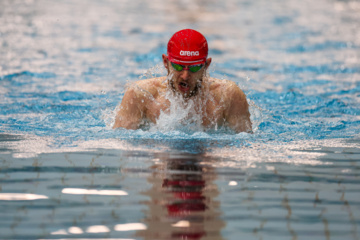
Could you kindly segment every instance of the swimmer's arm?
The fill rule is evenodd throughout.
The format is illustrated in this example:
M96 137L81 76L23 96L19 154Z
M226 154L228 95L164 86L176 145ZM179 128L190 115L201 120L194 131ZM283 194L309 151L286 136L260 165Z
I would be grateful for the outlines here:
M141 121L143 117L143 106L140 95L137 89L133 86L128 89L125 93L121 103L120 108L115 118L115 122L113 126L113 129L121 127L124 128L128 129L132 129L134 130L139 128Z
M227 92L228 100L228 106L225 112L225 119L231 129L238 133L241 132L245 132L252 133L252 124L250 118L249 108L247 100L245 95L239 87L235 83L231 83L229 87Z

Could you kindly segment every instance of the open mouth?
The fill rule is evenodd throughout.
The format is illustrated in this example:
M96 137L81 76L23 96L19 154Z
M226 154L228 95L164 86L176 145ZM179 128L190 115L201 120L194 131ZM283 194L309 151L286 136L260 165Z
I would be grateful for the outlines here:
M186 83L185 82L181 82L180 81L179 86L180 91L184 92L188 92L190 90L190 86Z

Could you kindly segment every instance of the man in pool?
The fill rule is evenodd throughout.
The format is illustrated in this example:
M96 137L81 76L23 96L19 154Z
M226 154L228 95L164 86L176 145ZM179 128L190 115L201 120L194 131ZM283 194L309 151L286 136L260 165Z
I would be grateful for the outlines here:
M167 55L163 54L162 57L164 66L167 70L167 76L138 81L130 85L124 95L118 112L116 116L113 128L137 129L147 122L157 123L161 114L170 114L171 105L175 102L181 102L185 109L191 103L192 110L185 119L181 121L183 124L194 121L193 115L198 115L198 120L204 129L217 129L222 126L227 127L236 132L252 132L252 127L248 104L244 93L234 82L226 80L222 80L209 77L206 71L211 63L212 59L208 57L208 46L207 41L201 33L191 29L185 29L175 33L168 42L167 51Z

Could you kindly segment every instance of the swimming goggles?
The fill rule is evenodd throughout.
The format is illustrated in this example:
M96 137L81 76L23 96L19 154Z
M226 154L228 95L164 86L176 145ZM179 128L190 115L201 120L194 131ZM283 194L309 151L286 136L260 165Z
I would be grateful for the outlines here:
M176 71L189 70L193 73L197 72L203 67L202 63L201 65L193 65L187 66L187 67L182 65L176 64L172 62L171 63L171 64Z

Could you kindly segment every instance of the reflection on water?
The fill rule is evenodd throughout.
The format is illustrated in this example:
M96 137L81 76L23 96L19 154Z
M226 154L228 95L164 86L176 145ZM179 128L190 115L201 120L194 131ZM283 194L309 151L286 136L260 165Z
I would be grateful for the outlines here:
M144 223L148 226L148 229L137 234L145 239L222 239L220 232L225 224L221 219L220 204L216 199L219 192L215 183L216 175L215 169L208 164L202 156L192 155L182 155L160 154L156 160L155 164L151 167L153 171L147 179L152 186L149 190L142 193L151 199L145 202L147 209L145 213Z
M30 239L63 238L102 239L106 238L129 239L238 239L240 235L243 239L306 239L311 235L312 239L357 239L360 235L358 227L359 214L357 209L360 205L358 193L360 180L359 171L360 148L323 147L295 150L306 155L317 153L314 157L315 162L303 161L301 154L295 155L291 162L273 159L253 162L249 165L240 163L250 157L246 152L239 152L243 160L228 156L220 157L206 153L191 154L178 152L164 153L102 149L92 152L63 153L41 154L33 158L14 158L9 154L0 154L0 213L0 239ZM197 146L201 149L200 141Z

